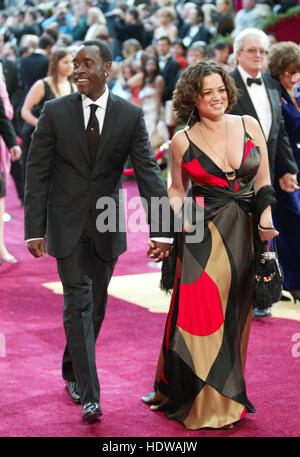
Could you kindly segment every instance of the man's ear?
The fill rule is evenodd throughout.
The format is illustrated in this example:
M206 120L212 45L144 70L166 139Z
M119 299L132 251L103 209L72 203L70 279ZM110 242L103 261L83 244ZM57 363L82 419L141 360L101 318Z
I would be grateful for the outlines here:
M104 62L104 70L106 74L107 72L107 74L110 72L111 68L112 62L108 61L106 62Z

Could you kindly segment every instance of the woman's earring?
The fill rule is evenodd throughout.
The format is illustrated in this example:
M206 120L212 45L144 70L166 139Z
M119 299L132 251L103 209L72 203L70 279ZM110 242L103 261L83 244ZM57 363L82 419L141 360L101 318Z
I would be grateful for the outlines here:
M108 75L108 73L106 72L104 74L106 78Z
M187 122L186 123L187 126L189 126L189 124L194 112L195 106L194 106L189 117Z

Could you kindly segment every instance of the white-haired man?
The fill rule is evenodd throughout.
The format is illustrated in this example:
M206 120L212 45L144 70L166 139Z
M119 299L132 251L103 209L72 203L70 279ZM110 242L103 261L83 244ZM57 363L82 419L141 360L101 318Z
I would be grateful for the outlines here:
M231 74L234 79L239 92L238 101L231 112L232 114L243 115L250 115L257 119L260 124L266 139L268 150L271 182L274 182L274 175L275 161L278 157L285 169L285 172L279 181L282 191L291 192L298 188L297 179L298 168L293 156L292 150L285 129L281 110L280 97L280 92L278 84L275 80L271 78L268 72L262 72L266 67L266 61L269 44L268 37L263 31L252 28L248 28L239 33L235 39L234 44L234 52L238 63L237 67ZM260 313L255 309L254 314L257 318L270 312Z

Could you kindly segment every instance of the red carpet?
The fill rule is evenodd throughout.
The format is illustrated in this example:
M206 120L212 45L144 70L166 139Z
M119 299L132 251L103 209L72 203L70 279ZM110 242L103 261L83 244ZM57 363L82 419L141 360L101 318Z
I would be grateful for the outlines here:
M253 321L249 345L246 375L248 397L257 410L256 414L248 415L231 431L217 430L187 431L180 424L167 420L163 413L152 412L140 401L140 397L152 389L154 372L162 338L166 314L152 313L133 304L113 298L109 300L107 315L97 345L97 363L101 384L101 404L104 414L100 423L91 425L83 425L80 420L80 406L72 403L65 392L60 370L62 353L65 342L62 320L62 297L41 286L43 282L58 280L54 258L35 260L27 253L23 239L23 210L20 206L15 195L14 187L10 184L6 201L7 212L15 217L5 225L6 240L10 251L19 258L19 263L15 265L3 264L0 268L0 335L2 343L0 354L0 406L1 410L0 437L235 437L296 437L300 435L300 397L299 393L300 357L292 356L292 336L300 332L299 321L271 318ZM147 234L128 234L128 252L120 258L114 275L154 271L145 257ZM125 182L129 194L136 193L134 182Z

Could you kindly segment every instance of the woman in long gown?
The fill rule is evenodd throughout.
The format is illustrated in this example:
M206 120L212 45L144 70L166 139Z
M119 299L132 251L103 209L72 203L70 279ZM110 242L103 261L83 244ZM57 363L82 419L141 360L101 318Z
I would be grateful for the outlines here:
M249 116L240 117L228 114L236 100L236 88L227 72L212 62L200 62L187 68L182 74L177 84L173 99L174 107L179 120L190 127L180 131L172 139L173 172L172 183L168 191L170 200L183 203L191 181L194 204L204 206L204 236L200 243L189 243L184 233L177 260L174 288L166 324L162 348L157 368L154 391L141 399L155 410L164 410L169 418L177 420L189 429L230 427L248 412L256 412L247 396L244 375L247 347L252 313L254 273L253 260L253 217L255 194L261 201L261 195L273 191L270 185L268 158L265 141L257 121ZM273 227L270 202L267 196L260 215L258 230L261 240L268 240L279 234ZM173 204L175 212L180 209Z
M300 300L300 189L296 190L292 193L284 191L280 186L280 177L286 172L278 159L277 159L275 169L275 188L277 196L277 203L273 213L274 223L280 233L277 244L279 260L284 272L284 288L291 292L295 302ZM300 50L299 46L292 42L282 42L273 46L270 51L269 62L270 74L281 82L281 92L282 110L286 129L295 158L300 171L300 88L299 84L300 80ZM298 184L300 187L300 174L298 174Z

